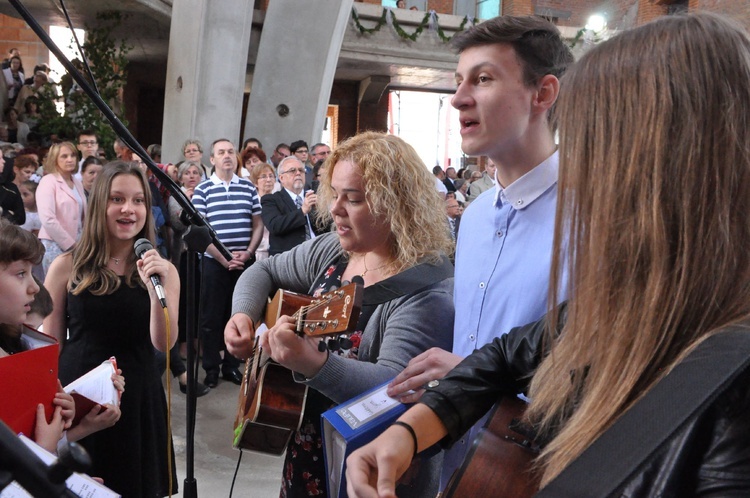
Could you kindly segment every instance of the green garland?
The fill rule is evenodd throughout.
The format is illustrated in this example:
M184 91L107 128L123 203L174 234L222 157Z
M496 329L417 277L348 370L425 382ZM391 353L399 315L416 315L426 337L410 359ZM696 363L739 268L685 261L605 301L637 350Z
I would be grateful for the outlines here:
M402 28L393 12L389 9L384 8L382 14L373 28L365 28L360 22L358 14L354 6L352 9L352 16L356 26L362 35L375 33L381 29L387 22L387 16L390 11L391 19L393 27L402 39L407 40L416 41L418 37L428 25L432 13L426 12L422 20L413 33L409 34ZM446 36L439 24L438 14L434 14L437 33L440 39L444 42L450 42L456 34L464 30L466 25L469 20L468 16L465 16L457 30L452 36ZM476 25L476 19L472 19L472 25Z

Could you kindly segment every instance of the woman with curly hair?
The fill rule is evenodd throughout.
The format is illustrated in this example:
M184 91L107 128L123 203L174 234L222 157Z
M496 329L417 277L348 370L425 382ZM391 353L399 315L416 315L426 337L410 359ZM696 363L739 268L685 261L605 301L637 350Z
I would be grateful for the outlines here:
M274 360L293 371L295 379L309 386L303 425L291 440L286 454L281 495L286 497L324 495L326 482L320 431L320 414L332 406L388 381L401 371L413 357L432 347L449 348L452 342L454 311L452 300L453 269L446 255L453 250L442 201L434 188L434 179L412 147L398 137L368 131L341 144L327 160L319 191L318 207L324 223L334 221L335 230L252 266L239 279L233 298L233 315L225 331L226 344L231 353L242 358L251 357L254 344L254 326L261 318L266 299L279 288L317 296L358 276L364 280L364 296L361 317L351 337L351 349L320 352L318 339L297 337L292 318L282 316L273 327L261 336L260 345ZM413 479L401 483L401 496L435 496L438 484L442 455L437 454L422 462Z

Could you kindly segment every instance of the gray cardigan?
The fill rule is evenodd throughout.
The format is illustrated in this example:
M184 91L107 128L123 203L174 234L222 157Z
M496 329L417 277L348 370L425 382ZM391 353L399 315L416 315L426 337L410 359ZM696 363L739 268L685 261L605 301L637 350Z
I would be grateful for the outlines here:
M412 358L432 347L451 350L453 337L454 308L452 298L453 278L445 278L437 283L411 294L395 298L377 306L362 335L357 362L332 353L317 375L309 379L297 374L296 378L339 404L369 389L384 383L396 376ZM244 313L255 321L261 317L268 298L280 288L309 295L317 278L345 255L335 233L328 233L298 246L289 251L256 263L243 273L235 287L231 314Z

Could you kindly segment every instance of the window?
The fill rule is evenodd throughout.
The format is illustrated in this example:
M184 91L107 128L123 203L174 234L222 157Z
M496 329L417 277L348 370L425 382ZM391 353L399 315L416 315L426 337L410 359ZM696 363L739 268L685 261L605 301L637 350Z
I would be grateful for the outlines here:
M396 8L396 6L397 0L382 0L382 5L383 7L387 7Z
M689 2L688 0L674 0L667 8L667 12L669 15L676 14L682 14L688 12Z
M489 19L498 16L500 13L500 0L476 0L476 17L482 19Z

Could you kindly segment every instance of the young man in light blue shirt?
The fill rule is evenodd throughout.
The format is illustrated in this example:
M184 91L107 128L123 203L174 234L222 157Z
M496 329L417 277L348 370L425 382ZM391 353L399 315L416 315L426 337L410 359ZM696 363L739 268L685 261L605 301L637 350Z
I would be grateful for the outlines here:
M537 320L546 313L557 191L558 160L550 115L559 92L559 79L573 58L555 26L539 18L502 16L478 25L457 36L454 43L460 54L456 75L457 89L451 103L459 112L463 150L467 155L488 157L496 166L497 186L482 193L463 214L457 243L454 300L456 312L453 353L434 348L413 359L391 385L389 394L411 403L420 397L427 382L441 378L471 352L515 327ZM446 454L441 489L463 459L476 433L477 426Z

